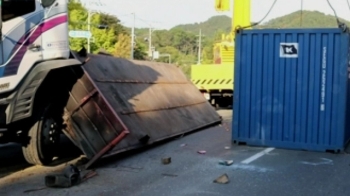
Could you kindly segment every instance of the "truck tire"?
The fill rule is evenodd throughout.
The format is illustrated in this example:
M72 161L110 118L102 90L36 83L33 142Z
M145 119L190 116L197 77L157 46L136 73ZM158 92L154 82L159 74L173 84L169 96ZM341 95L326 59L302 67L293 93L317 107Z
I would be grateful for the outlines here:
M59 146L60 136L62 125L62 118L56 117L53 110L49 107L47 107L42 114L38 116L37 120L35 120L34 124L29 128L28 133L29 140L26 145L22 147L22 151L25 159L29 164L38 165L46 165L52 162L56 152Z

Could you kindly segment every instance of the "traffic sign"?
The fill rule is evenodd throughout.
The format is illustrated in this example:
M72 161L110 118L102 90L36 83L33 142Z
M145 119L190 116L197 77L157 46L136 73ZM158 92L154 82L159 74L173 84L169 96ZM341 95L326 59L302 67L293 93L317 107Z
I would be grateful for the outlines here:
M90 31L70 31L69 34L70 37L79 38L91 38L92 35Z

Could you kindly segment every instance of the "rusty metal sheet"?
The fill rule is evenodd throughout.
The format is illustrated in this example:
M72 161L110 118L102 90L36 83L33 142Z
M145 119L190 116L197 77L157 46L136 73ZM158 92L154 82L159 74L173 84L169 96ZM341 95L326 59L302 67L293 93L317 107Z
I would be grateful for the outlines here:
M79 147L83 150L87 157L93 160L90 164L102 155L107 156L128 150L144 146L162 140L186 133L221 122L221 118L199 91L176 66L163 63L140 61L134 61L102 55L89 55L89 59L80 71L76 69L72 73L78 79L70 92L70 96L66 108L68 117L69 131L65 131L66 135Z

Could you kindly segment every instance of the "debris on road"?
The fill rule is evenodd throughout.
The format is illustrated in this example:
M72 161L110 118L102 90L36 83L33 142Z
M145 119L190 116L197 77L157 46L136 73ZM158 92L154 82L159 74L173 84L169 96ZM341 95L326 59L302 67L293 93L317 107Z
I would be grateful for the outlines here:
M181 144L180 147L184 147L188 145L186 144Z
M222 124L223 128L227 131L230 131L229 127L228 127L227 123L223 122Z
M229 182L229 178L227 174L224 174L222 175L213 181L215 183L224 184L228 184Z
M163 176L176 177L179 175L171 174L162 173Z
M227 150L231 149L229 146L225 146L226 151Z
M165 157L167 158L162 158L162 162L165 166L166 165L171 163L171 157Z
M63 174L49 175L45 176L45 184L47 187L60 188L68 188L75 185L79 184L81 182L81 178L79 169L76 166L70 165L65 169L64 168Z
M222 165L229 166L233 164L233 160L226 160L224 161L220 161L219 164Z
M206 154L206 151L202 150L197 152L200 154Z
M80 183L85 181L95 176L97 176L97 172L93 170L88 171L86 170L81 173L77 167L73 165L70 165L66 168L65 168L62 174L50 175L45 176L45 183L46 187L42 187L34 189L25 190L23 193L28 193L43 190L49 188L68 188L72 186L77 185ZM81 175L82 173L85 173L82 178Z

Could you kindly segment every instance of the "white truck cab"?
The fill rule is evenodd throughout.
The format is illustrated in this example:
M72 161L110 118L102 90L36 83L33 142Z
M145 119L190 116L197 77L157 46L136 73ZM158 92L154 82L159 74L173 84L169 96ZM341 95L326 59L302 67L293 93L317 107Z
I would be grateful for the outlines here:
M47 7L43 7L40 0L3 0L2 5L2 40L0 43L0 93L13 90L35 64L46 60L68 58L70 54L68 36L68 13L66 0L58 0L54 1L50 0L51 5Z
M23 150L24 156L29 163L42 165L51 161L53 157L52 150L57 145L61 128L62 116L58 114L62 112L61 102L64 88L61 84L60 79L64 79L64 69L74 66L80 66L81 62L75 59L71 53L69 48L68 29L68 4L67 0L1 0L0 41L0 143L15 142L23 144Z

